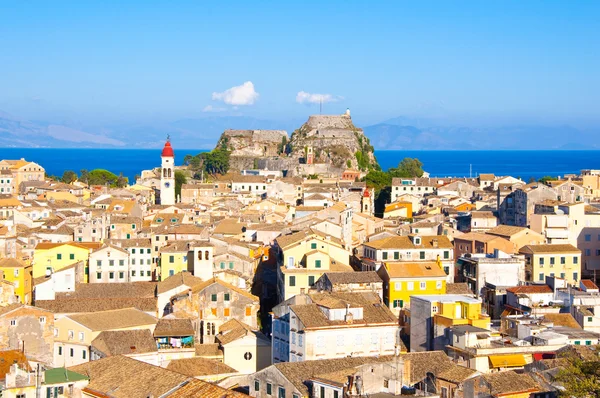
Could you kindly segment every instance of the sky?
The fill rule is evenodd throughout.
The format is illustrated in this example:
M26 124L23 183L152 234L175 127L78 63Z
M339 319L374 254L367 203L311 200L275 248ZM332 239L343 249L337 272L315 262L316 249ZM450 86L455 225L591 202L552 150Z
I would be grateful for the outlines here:
M342 113L347 107L368 123L400 116L436 117L486 123L524 120L549 123L599 123L600 94L600 1L278 1L93 1L42 1L4 0L0 2L0 110L31 119L133 120L172 119L225 115L243 115L269 119L300 118L319 111L319 103L323 103L323 113Z

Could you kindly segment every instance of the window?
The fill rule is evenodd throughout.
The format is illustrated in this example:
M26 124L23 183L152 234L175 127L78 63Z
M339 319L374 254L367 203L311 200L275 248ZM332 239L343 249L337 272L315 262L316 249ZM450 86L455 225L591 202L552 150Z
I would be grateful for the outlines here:
M229 262L229 269L233 270L234 268L234 262Z
M114 272L109 272L109 279L114 279Z
M436 289L438 290L442 289L442 281L436 281Z
M320 398L325 398L325 387L321 386L320 389Z
M62 260L62 254L57 254L57 260Z
M228 293L224 293L224 301L230 301L230 294Z
M130 253L135 254L136 254L136 249L134 248L132 248L132 252Z
M17 320L13 319L10 321L10 325L12 326L16 326L16 321Z
M565 257L561 257L561 264L565 264L566 262L566 258Z
M289 286L292 287L296 286L296 280L295 276L290 276L289 279Z
M131 276L134 277L136 276L136 271L134 270L131 271ZM142 273L144 272L142 271L141 271Z
M169 263L174 263L174 256L172 255L170 256L169 257Z
M211 294L211 300L212 302L216 302L217 300L217 294Z
M103 279L102 278L102 274L101 272L97 272L96 274L96 278L99 280Z
M225 262L220 262L220 269L225 269Z
M136 225L134 224L132 224L131 227L132 230L135 230L136 229Z
M564 279L565 277L565 273L561 273L560 276L561 279Z
M70 357L74 357L74 349L72 348L70 348Z
M592 342L591 341L587 341L585 342L587 346L590 346Z
M593 321L593 317L589 317L587 318L588 322L592 322Z
M119 279L123 279L124 277L124 272L122 271L120 272L119 273Z
M449 251L444 251L443 256L444 259L449 259L449 253L450 255Z
M69 253L69 258L70 260L74 260L75 258L75 256L72 252L70 255Z
M169 276L173 276L175 274L174 270L169 270Z
M254 383L254 390L258 392L260 389L260 384L259 380L255 380Z
M311 242L310 247L312 250L317 249L317 243L312 243Z
M271 395L272 393L272 387L271 383L267 383L267 387L266 389L267 395Z
M62 346L59 346L58 349L58 355L62 355Z
M395 251L397 252L394 252L394 260L399 260L399 252Z
M421 260L425 259L425 253L424 251L420 251L419 255Z
M539 279L537 280L541 281L544 281L544 273L539 273Z
M382 255L383 260L387 260L388 258L388 254L385 250L384 252L383 250Z
M101 267L102 263L102 261L101 260L97 260L96 263L97 263L97 267Z
M414 282L407 282L407 290L411 291L414 290Z
M109 260L109 266L114 266L114 260Z
M86 350L83 350L82 353L82 359L84 359L85 361L87 354Z
M333 394L333 398L339 398L339 392L336 390L334 390Z
M393 303L393 308L403 308L403 300L394 300Z
M84 332L79 332L79 339L80 341L84 341L84 336L85 338Z
M552 267L555 263L555 259L554 257L550 257L550 264Z
M321 268L321 260L315 260L315 268Z
M590 242L591 240L591 234L585 234L585 240L586 242Z
M396 291L401 291L401 284L403 283L399 282L395 282L394 286Z
M542 257L543 258L539 258L539 265L542 266L544 265L544 260L546 260Z
M119 261L119 266L124 266L124 260L122 259L120 260Z
M19 275L19 269L14 269L14 277L18 277Z
M308 284L309 286L313 286L315 281L315 276L309 276L308 279Z
M573 272L573 280L576 281L578 280L578 272Z
M223 312L224 317L229 317L230 315L230 308L225 308L224 307Z
M420 282L420 290L426 290L426 282Z
M578 264L578 257L574 256L573 259L573 264Z
M137 259L133 258L131 260L131 265L135 265L136 264L136 260ZM141 264L143 264L143 260L141 260Z
M150 254L151 253L151 249L149 247L147 250L147 254ZM143 250L142 248L141 250Z

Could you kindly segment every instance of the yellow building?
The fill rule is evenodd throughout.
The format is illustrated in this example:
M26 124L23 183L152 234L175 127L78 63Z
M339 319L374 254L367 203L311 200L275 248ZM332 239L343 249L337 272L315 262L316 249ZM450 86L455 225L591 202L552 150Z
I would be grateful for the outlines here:
M413 214L412 211L412 203L407 201L399 201L386 205L385 208L383 218L393 218L398 217L407 218L411 218Z
M279 257L280 261L278 269L278 294L281 302L308 290L325 272L349 272L353 270L349 265L350 252L344 246L341 240L310 228L308 231L303 231L289 235L281 236L276 239L277 245L281 254Z
M32 294L32 266L13 258L4 258L0 260L0 271L3 275L3 279L12 283L14 287L15 294L19 302L27 305L31 304Z
M528 245L521 248L518 252L525 256L526 280L534 282L545 282L545 276L551 276L558 277L564 279L569 283L577 286L581 278L581 250L570 244L544 244L542 245Z
M445 294L441 295L415 295L411 297L410 318L410 352L442 350L451 342L446 341L447 329L459 325L469 325L490 331L490 317L481 313L481 300L461 295Z
M399 314L401 309L410 307L410 297L413 295L438 295L446 293L446 278L447 276L439 262L427 261L421 262L386 262L381 266L377 272L384 282L384 301L395 314Z
M89 256L92 250L98 249L102 246L102 242L77 242L55 243L42 242L37 245L34 252L33 271L33 278L37 278L46 274L47 269L57 271L75 263L82 261L86 264L84 280L88 282L88 264Z
M25 159L18 160L4 160L0 161L0 170L8 170L12 173L13 179L13 192L18 191L20 184L26 181L44 181L45 177L45 169L37 163L26 161Z
M169 277L184 271L188 271L188 260L189 246L187 241L175 241L161 249L160 254L160 280L163 280Z

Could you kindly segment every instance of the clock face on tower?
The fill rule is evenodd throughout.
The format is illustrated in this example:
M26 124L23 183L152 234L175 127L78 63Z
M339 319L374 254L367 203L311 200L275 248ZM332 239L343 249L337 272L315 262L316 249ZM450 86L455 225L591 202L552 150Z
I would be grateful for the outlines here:
M170 187L170 183L169 182L165 182L164 184L165 188L169 188Z

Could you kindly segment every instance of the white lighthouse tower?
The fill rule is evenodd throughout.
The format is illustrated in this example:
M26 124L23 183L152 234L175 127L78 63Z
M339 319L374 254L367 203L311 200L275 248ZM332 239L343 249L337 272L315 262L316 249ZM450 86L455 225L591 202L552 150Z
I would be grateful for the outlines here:
M161 176L160 199L160 203L163 205L171 205L175 204L175 187L174 152L168 137L161 154Z

